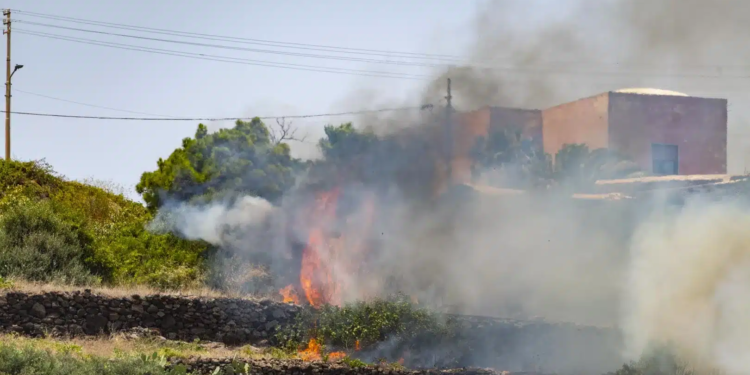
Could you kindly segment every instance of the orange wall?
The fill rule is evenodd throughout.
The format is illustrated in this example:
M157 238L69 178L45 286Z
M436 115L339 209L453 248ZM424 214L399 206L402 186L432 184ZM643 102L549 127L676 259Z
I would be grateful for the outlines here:
M545 152L551 155L553 159L558 151L566 144L585 143L592 149L608 147L608 93L595 96L564 104L542 111L542 139Z
M485 107L478 110L458 115L458 121L454 122L455 126L452 133L453 143L451 171L451 182L456 183L466 183L471 182L471 171L472 159L470 155L472 150L475 146L478 137L487 136L489 129L491 112L489 107Z

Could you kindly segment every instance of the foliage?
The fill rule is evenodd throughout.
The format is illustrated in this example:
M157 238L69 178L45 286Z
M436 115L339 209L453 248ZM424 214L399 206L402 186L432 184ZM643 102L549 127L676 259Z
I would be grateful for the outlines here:
M704 375L719 373L718 371L710 369L703 370L699 370L693 366L687 361L683 360L667 347L661 346L650 349L639 361L631 363L625 364L617 371L608 373L607 375L700 375Z
M164 358L159 356L155 353L151 356L130 356L114 359L110 359L76 355L76 351L67 351L55 352L36 349L30 346L20 348L0 343L0 374L66 375L70 374L83 375L150 375L186 374L185 367L176 367L172 369L166 369Z
M181 147L175 150L166 160L159 158L157 171L144 173L136 189L143 197L149 209L154 212L169 199L184 201L203 196L211 197L224 192L243 193L264 198L273 201L279 198L295 182L292 173L297 163L290 155L290 147L285 143L273 143L270 138L268 129L260 119L256 118L249 122L237 120L234 127L230 129L222 129L215 133L209 134L205 125L199 124L194 138L184 138Z
M486 137L478 137L472 150L472 173L475 179L484 171L491 170L502 178L505 185L511 187L523 188L544 186L548 185L549 181L552 177L550 157L531 141L523 141L520 127L511 126L503 128L492 128Z
M67 180L55 173L49 165L42 161L32 162L0 161L0 260L0 272L0 276L17 276L36 281L59 281L76 284L97 282L116 283L144 283L163 288L175 288L199 281L202 276L203 257L208 248L205 243L181 239L169 234L156 234L148 232L144 225L151 220L151 215L143 205L101 188Z
M48 202L31 202L15 206L5 212L0 219L0 275L44 282L60 282L79 285L94 284L98 282L95 276L95 270L101 273L102 267L93 260L92 238L75 226L65 222L56 215Z
M364 350L384 341L396 339L407 345L440 339L448 339L451 335L450 324L442 321L435 315L410 303L408 299L398 296L392 299L356 303L342 307L325 306L317 310L308 310L298 316L295 323L281 330L276 337L278 343L287 347L298 347L305 344L311 337L326 345L353 350L359 342L359 347Z
M13 283L9 280L6 279L1 276L0 277L0 290L7 289L9 289L13 287Z
M624 178L640 176L642 173L637 165L623 156L613 151L601 148L601 149L590 150L585 144L565 144L558 152L555 157L554 175L557 180L574 186L583 186L601 179L609 179Z
M371 188L383 190L396 186L404 193L413 198L431 196L423 192L431 190L435 177L435 160L438 150L433 142L421 131L405 131L394 134L378 136L370 129L357 129L349 122L337 126L329 125L324 128L326 136L319 141L319 147L323 154L324 159L308 163L308 171L305 182L314 188L327 189L345 184L352 185L366 185Z

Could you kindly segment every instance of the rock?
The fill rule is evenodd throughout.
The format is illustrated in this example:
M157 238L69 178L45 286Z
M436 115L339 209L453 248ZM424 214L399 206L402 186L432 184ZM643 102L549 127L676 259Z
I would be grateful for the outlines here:
M95 335L101 333L106 333L107 329L107 325L108 323L107 319L100 315L93 315L88 317L87 316L83 329L85 333L91 335Z
M155 314L160 311L159 310L158 307L152 304L146 310L147 312L151 314Z
M175 327L176 323L175 319L171 316L167 316L162 320L161 327L162 329L169 330Z
M31 310L31 314L36 317L41 319L45 317L47 313L46 314L46 309L43 305L39 303L35 303L32 307Z

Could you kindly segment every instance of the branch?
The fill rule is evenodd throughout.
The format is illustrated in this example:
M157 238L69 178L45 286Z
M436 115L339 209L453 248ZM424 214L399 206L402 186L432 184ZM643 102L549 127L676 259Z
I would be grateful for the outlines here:
M291 126L294 124L291 122L287 123L285 118L277 118L276 121L277 127L269 127L269 136L273 144L277 145L285 141L291 141L304 142L307 136L297 137L296 135L298 128Z

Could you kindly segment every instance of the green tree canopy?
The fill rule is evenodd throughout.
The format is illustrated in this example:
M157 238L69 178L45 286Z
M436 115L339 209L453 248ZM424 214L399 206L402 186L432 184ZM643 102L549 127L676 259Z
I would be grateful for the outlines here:
M639 166L624 156L614 151L603 148L591 150L584 144L565 144L557 153L555 157L554 175L557 181L579 187L593 184L596 180L638 177L645 175Z
M135 189L142 195L150 210L155 210L163 204L165 199L188 200L198 197L213 196L220 194L246 193L273 201L278 199L294 183L293 170L298 162L290 156L290 147L285 143L275 143L271 141L268 128L258 117L250 121L237 120L234 127L209 134L205 125L199 124L194 138L183 138L182 147L177 149L165 160L160 158L157 163L158 167L156 171L144 173Z
M484 171L492 170L504 176L505 183L512 187L525 188L539 186L546 186L551 178L551 164L550 157L542 151L539 145L530 140L526 141L522 139L522 128L517 126L491 128L486 137L478 137L472 150L472 174L476 178Z

